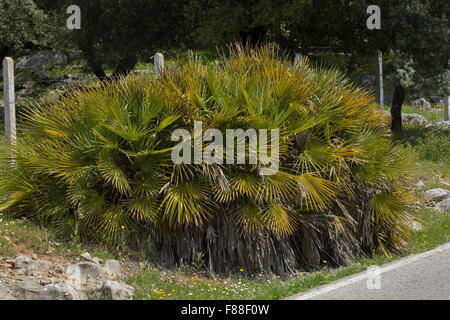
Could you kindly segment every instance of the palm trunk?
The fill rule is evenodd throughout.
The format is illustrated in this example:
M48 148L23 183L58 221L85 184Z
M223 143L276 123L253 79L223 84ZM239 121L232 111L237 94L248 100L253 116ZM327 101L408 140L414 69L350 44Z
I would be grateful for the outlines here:
M191 227L167 230L159 230L147 242L155 262L163 267L170 268L185 265L206 267L211 273L224 274L235 273L248 275L262 273L269 273L281 275L291 274L297 270L314 269L321 265L323 260L327 260L328 265L345 265L352 261L355 253L363 242L359 243L350 229L338 235L328 231L332 226L326 224L327 219L322 219L321 223L316 223L313 217L310 222L315 228L306 228L290 236L279 236L268 230L262 230L255 232L244 232L235 226L235 221L224 212L220 212L203 227Z

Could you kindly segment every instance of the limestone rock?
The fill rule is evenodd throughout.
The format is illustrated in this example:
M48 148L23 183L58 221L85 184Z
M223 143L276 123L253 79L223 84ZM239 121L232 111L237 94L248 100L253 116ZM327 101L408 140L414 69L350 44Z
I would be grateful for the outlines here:
M39 295L40 285L38 278L30 277L26 277L19 281L15 282L13 286L12 287L12 294L16 297L21 300L37 300Z
M415 189L418 191L423 191L425 189L425 185L423 181L419 181L415 186Z
M433 208L436 210L443 213L450 213L450 197L449 197L444 200L436 204L437 205Z
M439 122L434 122L429 124L424 128L427 130L435 132L448 133L450 133L450 121L441 121Z
M431 109L431 103L429 102L424 98L420 98L420 99L415 100L412 102L412 106L417 107L421 109Z
M106 260L104 268L101 264L102 260L95 257L89 262L81 262L64 267L64 265L41 260L36 257L31 258L27 256L19 256L13 260L8 260L2 265L7 268L5 273L0 273L0 300L9 300L13 299L28 300L82 300L86 299L86 292L103 293L110 299L115 299L124 300L133 298L133 288L118 280L121 275L121 266L119 261L115 260Z
M121 270L120 262L116 260L111 260L106 260L104 268L108 274L111 278L115 279L121 276L122 273Z
M50 50L44 50L38 51L25 56L23 56L18 59L16 64L17 68L42 68L50 65L59 64L63 64L67 62L67 57L62 54L56 53Z
M429 190L424 193L424 196L427 201L441 201L449 197L450 197L450 191L440 188L436 188L438 189L433 189Z
M92 257L88 252L84 252L86 253L81 254L81 257L86 260L89 261L93 260L92 259Z
M41 289L39 293L39 300L82 300L82 295L70 285L54 284L48 284Z
M32 259L26 256L18 256L14 261L14 266L16 269L20 269L27 268L30 263L31 263Z
M428 122L422 115L414 113L410 113L412 114L402 114L402 121L403 125L408 126L425 126L429 123Z
M70 265L66 268L67 283L71 285L77 289L84 289L89 290L98 288L100 282L107 280L107 274L105 270L100 266L94 263L90 262L84 262Z
M0 300L17 300L17 298L12 295L11 288L9 285L4 282L0 280Z
M20 256L15 259L14 265L15 269L19 269L16 272L21 275L33 275L37 276L42 273L47 271L52 268L52 264L50 262L39 260L34 260L29 257L25 256Z
M108 299L113 300L129 300L133 299L134 291L133 287L129 286L124 283L115 281L113 281L109 280L103 283L102 289L103 293L107 296Z

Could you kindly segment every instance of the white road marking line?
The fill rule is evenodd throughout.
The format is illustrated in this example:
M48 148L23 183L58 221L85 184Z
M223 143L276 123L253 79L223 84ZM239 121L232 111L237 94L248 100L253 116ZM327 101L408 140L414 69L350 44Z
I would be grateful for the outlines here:
M367 279L367 275L366 271L353 275L352 275L342 279L329 284L324 285L306 292L287 297L281 300L307 300L312 298L338 289L354 283L360 281ZM400 268L432 255L443 252L450 249L450 242L429 251L402 258L396 261L380 266L380 273L386 272Z

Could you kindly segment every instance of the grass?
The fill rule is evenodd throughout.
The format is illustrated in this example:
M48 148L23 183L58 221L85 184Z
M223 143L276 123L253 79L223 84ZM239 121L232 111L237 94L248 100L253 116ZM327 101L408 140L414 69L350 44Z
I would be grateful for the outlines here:
M369 266L383 264L413 253L418 253L429 250L450 240L450 215L445 213L439 213L423 209L417 213L418 220L422 222L424 229L413 233L411 249L399 255L388 257L376 254L369 258L359 257L354 265L337 269L325 269L310 273L299 273L294 277L284 278L272 277L265 275L256 275L251 279L241 276L236 276L225 278L215 278L205 273L187 273L176 270L164 271L149 267L144 270L129 275L126 282L135 288L135 299L152 300L229 300L267 300L278 299L311 289L359 272L365 271Z
M450 183L450 135L443 133L436 133L427 131L422 127L408 126L404 126L402 132L394 134L394 139L399 143L412 148L412 151L417 154L419 161L418 165L420 169L417 174L418 180L428 181L426 188L446 187L441 182ZM443 121L444 114L442 109L434 108L431 110L421 110L405 104L403 107L403 113L417 113L422 115L430 122Z
M0 213L0 257L9 258L14 258L19 254L29 255L30 253L43 254L53 254L70 258L77 258L84 252L88 251L93 256L103 259L114 259L118 255L98 245L84 245L73 239L63 239L57 236L57 231L33 223L26 219L16 219L4 213Z
M429 250L437 246L450 241L450 216L449 212L445 213L439 213L426 209L422 209L418 215L418 217L425 228L421 231L413 233L412 246L411 253L418 253Z
M11 258L15 255L15 249L17 245L23 246L35 251L37 253L46 253L50 247L50 234L44 229L32 224L28 221L23 219L19 220L8 217L4 214L0 213L0 256Z
M402 114L411 114L413 113L421 115L429 122L435 122L444 121L444 110L443 108L438 106L439 105L435 105L430 109L422 109L415 107L414 107L409 104L404 104L402 107ZM384 109L385 110L389 112L390 112L391 108L391 106L390 105L386 105ZM412 129L408 127L404 129ZM413 128L416 129L420 129L418 128Z
M420 109L407 104L406 104L402 106L402 113L407 113L409 114L414 113L422 115L428 122L434 122L443 121L444 119L444 109L436 105L432 107L433 108L429 110L425 109ZM387 110L390 110L390 107L388 107Z
M448 185L450 182L450 167L449 162L439 161L441 162L435 162L428 160L421 160L420 163L420 170L416 172L415 177L415 181L420 181L424 182L426 190L430 189L439 188L450 189Z

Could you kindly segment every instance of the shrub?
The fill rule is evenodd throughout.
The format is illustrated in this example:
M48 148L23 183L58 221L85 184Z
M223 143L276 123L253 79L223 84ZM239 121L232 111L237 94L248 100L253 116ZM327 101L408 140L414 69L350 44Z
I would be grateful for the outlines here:
M295 66L277 57L275 49L268 47L257 50L248 50L238 47L221 65L204 66L194 59L175 72L168 70L159 78L131 76L115 82L73 93L62 99L32 107L26 113L26 121L21 125L17 147L3 157L4 162L15 160L1 173L0 190L3 201L0 209L72 230L83 239L144 246L156 261L166 266L194 263L201 253L206 267L215 272L238 272L242 267L247 272L272 272L283 274L304 267L315 267L321 264L346 264L358 253L367 253L377 248L386 253L402 249L408 242L409 230L406 224L410 199L406 184L410 165L407 152L393 145L388 132L388 121L369 93L352 85L336 70L314 69L305 61ZM203 121L204 129L217 128L224 132L228 128L280 129L280 170L273 176L260 175L263 162L252 165L174 165L171 160L172 132L180 127L192 131L196 120Z

